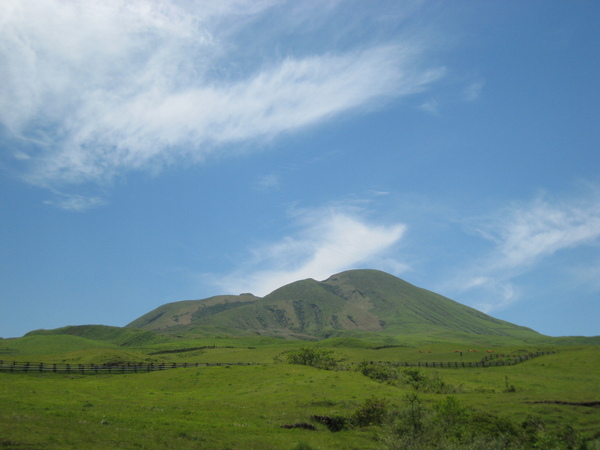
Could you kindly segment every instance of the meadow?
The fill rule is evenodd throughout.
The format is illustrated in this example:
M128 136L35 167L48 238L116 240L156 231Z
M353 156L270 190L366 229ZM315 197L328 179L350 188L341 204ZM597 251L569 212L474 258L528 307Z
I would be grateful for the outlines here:
M71 364L131 362L235 362L258 363L250 366L202 366L144 373L86 375L51 373L0 373L0 446L18 448L150 448L265 449L363 449L402 448L415 437L415 430L438 429L449 435L455 429L443 428L442 408L469 413L472 423L500 424L512 433L526 436L535 424L536 439L528 444L522 436L518 447L567 448L600 448L600 347L593 345L575 346L511 343L493 348L494 354L503 354L507 358L539 351L557 351L515 365L471 368L410 368L412 372L391 363L469 362L483 359L490 342L464 344L459 353L455 342L377 346L363 339L333 339L311 343L269 338L208 338L156 343L139 347L128 347L71 336L31 336L13 340L0 340L0 358L7 360ZM328 369L289 363L284 357L300 348L332 355L337 363ZM341 421L341 431L330 431L323 418ZM444 448L468 448L458 436ZM487 448L471 439L469 448ZM385 372L387 379L367 375ZM496 449L502 435L494 435ZM419 422L415 422L415 404L418 408ZM378 370L361 372L360 366ZM411 430L401 428L412 422Z

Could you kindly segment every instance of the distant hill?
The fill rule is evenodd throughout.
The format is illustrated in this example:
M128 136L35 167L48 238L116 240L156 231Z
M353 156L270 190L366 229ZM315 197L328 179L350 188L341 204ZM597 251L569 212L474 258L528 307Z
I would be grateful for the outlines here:
M131 329L101 325L82 325L80 326L70 326L49 330L35 330L26 334L25 337L40 336L53 336L68 335L75 336L89 340L103 342L123 347L142 346L166 342L170 340L167 336L158 334L151 331Z
M172 332L225 333L243 335L259 335L306 339L319 339L338 336L346 336L361 332L375 332L379 334L395 336L405 334L460 335L513 338L521 340L544 338L540 334L528 328L497 319L435 293L415 286L390 274L375 270L352 270L335 275L321 282L310 279L298 281L284 286L261 298L248 294L236 296L219 296L201 300L184 301L166 304L131 322L126 327L158 332Z

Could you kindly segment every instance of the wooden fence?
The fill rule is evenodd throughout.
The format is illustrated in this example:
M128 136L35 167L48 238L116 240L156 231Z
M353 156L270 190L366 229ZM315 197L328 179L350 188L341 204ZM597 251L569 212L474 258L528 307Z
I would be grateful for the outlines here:
M482 360L478 361L433 362L418 362L414 363L404 362L376 361L369 361L370 363L391 365L395 367L411 367L434 368L476 368L502 366L508 366L515 365L540 356L559 353L555 351L547 352L535 352L517 356L513 355L497 354L492 354L485 356Z
M109 374L140 373L166 370L189 367L212 366L242 366L257 365L257 363L150 363L145 363L103 364L99 365L93 364L64 364L42 363L18 362L14 361L10 362L0 360L0 372L31 373L37 372L42 373L46 373L51 372L55 373L88 374Z
M180 368L216 366L245 366L258 365L259 363L151 363L99 364L58 364L48 363L12 362L0 360L0 372L28 373L45 372L79 374L109 374L140 373ZM396 367L443 368L476 368L514 365L540 356L557 353L555 350L548 352L536 352L517 356L513 355L493 354L487 355L481 361L429 362L414 362L368 361L372 363L390 365Z

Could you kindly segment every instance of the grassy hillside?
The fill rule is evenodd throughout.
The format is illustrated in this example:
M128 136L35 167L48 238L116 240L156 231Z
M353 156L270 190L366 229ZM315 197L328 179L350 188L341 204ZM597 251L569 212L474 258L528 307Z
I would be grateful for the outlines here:
M84 325L82 326L70 326L49 330L35 330L26 334L26 336L68 335L81 337L86 339L105 342L121 346L140 346L160 343L170 341L169 337L149 331L145 331L116 327L100 325Z
M530 329L499 320L437 294L414 286L394 276L375 270L352 270L333 276L323 282L310 279L298 281L282 287L261 299L250 295L213 297L205 300L178 302L165 305L132 322L128 327L185 334L191 333L274 336L314 340L330 337L352 337L359 338L367 333L370 338L375 332L382 336L427 335L427 340L440 341L477 335L484 341L492 337L510 338L519 340L543 338L540 334Z
M222 295L200 300L189 300L169 303L161 306L151 311L127 325L128 328L135 328L164 331L175 328L180 328L197 321L203 317L209 316L257 301L261 298L248 294L240 295Z
M0 359L8 360L16 358L20 360L34 356L40 357L52 354L60 354L72 351L87 349L108 347L114 347L114 345L105 342L93 340L71 335L31 335L20 338L0 339Z

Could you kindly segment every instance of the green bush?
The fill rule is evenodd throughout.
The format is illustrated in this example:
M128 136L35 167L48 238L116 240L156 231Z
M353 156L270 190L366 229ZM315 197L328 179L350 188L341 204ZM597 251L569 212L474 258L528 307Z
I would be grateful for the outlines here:
M369 398L355 410L350 419L352 424L355 426L360 427L371 425L381 425L386 417L388 412L388 408L389 400L373 396Z
M312 347L301 347L301 348L284 352L274 358L276 363L282 363L305 365L321 369L330 370L335 369L341 360L342 359L336 356L335 351Z
M503 417L463 406L457 399L451 396L432 406L426 408L415 393L405 396L405 404L389 414L389 418L382 431L380 439L388 449L418 448L423 449L472 449L483 450L535 448L564 449L579 449L596 448L596 441L587 442L579 432L568 425L549 433L540 418L528 417L520 426Z
M363 361L357 366L357 370L365 376L377 381L384 382L393 382L399 378L399 374L397 370L390 365L365 361Z

